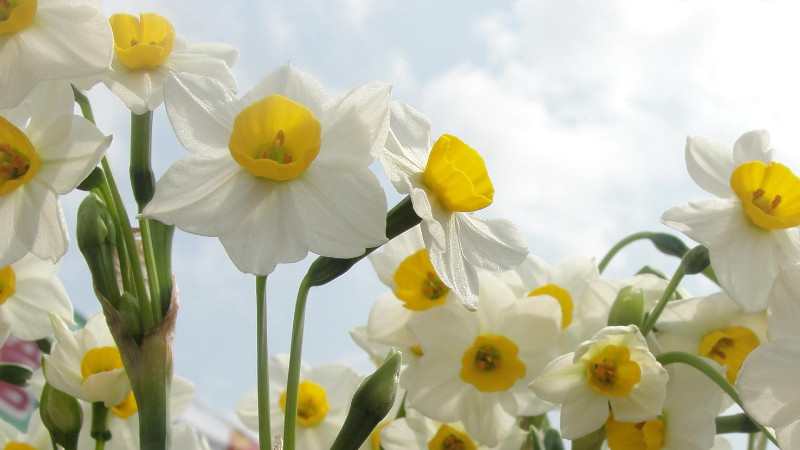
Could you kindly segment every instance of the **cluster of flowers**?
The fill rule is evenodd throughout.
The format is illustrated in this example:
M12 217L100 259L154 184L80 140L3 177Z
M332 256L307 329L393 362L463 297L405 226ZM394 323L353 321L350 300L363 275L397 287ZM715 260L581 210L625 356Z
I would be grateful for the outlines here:
M402 351L404 363L395 415L363 448L503 448L540 447L550 428L544 415L560 407L560 436L572 440L593 438L613 448L708 448L725 443L715 440L719 413L739 397L751 419L775 430L782 448L800 448L800 396L791 375L800 372L800 336L794 328L800 309L800 181L787 167L773 161L767 132L747 132L731 148L703 139L689 138L686 149L687 169L699 186L719 198L679 206L664 213L663 222L704 246L710 259L709 275L722 287L718 293L697 298L676 287L683 272L668 280L649 273L622 280L605 278L591 258L570 258L551 267L532 255L516 227L507 220L483 218L475 212L492 204L494 190L482 157L456 136L431 137L429 120L409 106L391 99L389 86L375 81L330 98L317 80L289 65L277 68L239 98L230 68L238 52L225 44L186 44L167 20L155 14L103 16L94 0L0 0L0 342L10 333L23 340L55 339L32 383L44 407L66 394L94 416L105 407L114 415L97 429L81 423L81 447L138 448L137 388L112 319L94 315L80 331L70 331L72 307L55 273L69 242L58 198L79 186L102 161L111 141L92 122L73 113L75 95L101 82L121 98L134 115L147 114L163 102L174 131L190 155L172 164L141 207L139 218L176 226L189 233L218 237L235 265L243 272L266 277L280 263L297 262L311 253L333 258L357 258L386 243L369 259L390 291L375 301L366 326L352 331L352 337L379 361L391 346ZM311 368L301 364L296 416L299 449L329 448L336 438L361 377L342 362ZM419 224L387 244L386 197L369 165L377 159L399 194L407 195ZM70 421L49 411L34 415L26 436L2 424L0 442L4 449L50 448L55 429L69 428ZM269 360L271 434L282 433L290 359L280 355ZM170 375L172 396L168 409L176 419L192 397L189 383ZM243 422L259 430L258 395L243 398L238 411ZM193 430L178 425L173 434L173 448L204 448ZM94 279L105 306L125 312L127 297L110 297ZM676 355L695 355L694 365L668 365ZM689 261L701 252L689 251L683 261Z

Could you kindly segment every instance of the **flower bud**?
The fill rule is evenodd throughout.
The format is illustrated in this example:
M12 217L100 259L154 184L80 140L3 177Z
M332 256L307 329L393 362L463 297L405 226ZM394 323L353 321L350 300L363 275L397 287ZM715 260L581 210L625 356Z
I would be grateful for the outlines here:
M632 286L624 286L619 292L610 310L607 324L610 326L621 326L632 325L641 326L644 309L644 295L642 289Z
M143 331L140 313L138 303L135 297L128 292L124 292L120 298L119 309L120 315L125 326L129 334L136 340L137 344L140 344L143 335Z
M333 450L357 448L368 438L370 434L391 409L394 403L399 379L399 373L401 362L401 353L392 349L382 365L372 374L366 378L355 392L344 424L331 448Z
M702 245L698 245L690 250L684 257L685 264L684 269L684 274L697 274L703 272L710 264L710 259L708 249Z
M103 179L103 172L99 167L95 167L89 174L76 188L83 191L89 191L99 186Z
M77 450L78 437L83 423L83 412L77 400L69 395L52 387L47 382L43 389L40 402L40 415L42 422L48 430L52 441L67 450Z
M111 214L103 201L95 193L90 193L83 201L79 208L76 234L79 248L87 262L90 270L95 288L116 308L118 306L120 297L115 268L116 236L116 231Z
M648 238L658 250L665 254L681 258L689 249L685 243L677 237L667 233L659 233L653 232Z

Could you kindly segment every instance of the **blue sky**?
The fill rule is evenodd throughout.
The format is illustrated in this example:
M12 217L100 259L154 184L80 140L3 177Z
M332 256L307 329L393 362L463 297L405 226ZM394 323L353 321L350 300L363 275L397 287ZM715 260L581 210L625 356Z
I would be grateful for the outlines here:
M800 134L797 127L800 93L795 5L788 2L700 2L468 1L447 4L417 0L242 1L214 2L203 0L142 1L105 0L105 12L155 12L167 17L189 42L226 42L241 50L234 71L242 94L272 69L288 61L318 78L335 95L363 81L379 80L393 85L393 98L407 102L431 118L434 135L450 132L483 153L496 189L495 203L484 214L514 220L527 239L532 252L551 263L570 256L600 257L617 239L641 230L669 231L658 220L663 211L686 201L710 196L695 186L686 172L683 153L686 135L708 136L731 145L740 134L758 127L770 130L779 160L800 171ZM217 240L176 233L174 262L181 303L175 342L175 372L195 382L198 396L220 411L231 412L240 397L255 387L255 326L254 277L238 273ZM386 290L365 261L335 283L313 290L308 305L304 359L312 364L344 359L364 373L372 369L367 357L350 341L347 331L365 323L372 301ZM311 257L302 263L279 267L268 279L270 353L288 352L294 296ZM109 154L119 179L126 173L129 114L122 103L98 85L90 93L101 130L115 135ZM60 274L78 310L87 315L100 310L77 246L71 245ZM157 176L185 153L173 135L162 106L155 113L153 153ZM648 262L670 273L675 265L642 244L623 255L610 267L609 275L626 277ZM73 234L79 193L65 197L65 213ZM390 206L401 198L384 182ZM708 286L697 284L696 294Z

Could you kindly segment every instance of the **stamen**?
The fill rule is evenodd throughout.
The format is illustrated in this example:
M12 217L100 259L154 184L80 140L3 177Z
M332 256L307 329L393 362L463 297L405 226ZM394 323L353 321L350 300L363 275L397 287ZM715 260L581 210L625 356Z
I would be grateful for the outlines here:
M463 441L456 436L451 434L445 438L441 448L444 450L465 450L465 445Z
M615 363L604 359L600 364L594 364L592 369L596 378L601 382L606 383L613 384L616 380L616 373L617 369Z
M485 344L484 346L480 347L475 358L475 366L479 371L486 372L494 370L499 368L501 364L501 356L498 350L493 347Z

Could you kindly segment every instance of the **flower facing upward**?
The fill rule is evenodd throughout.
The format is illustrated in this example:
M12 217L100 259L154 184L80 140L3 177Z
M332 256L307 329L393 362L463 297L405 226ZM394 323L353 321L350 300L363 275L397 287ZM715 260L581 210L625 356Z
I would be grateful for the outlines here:
M58 196L72 191L91 171L99 162L110 143L112 137L104 136L91 122L73 114L74 100L69 83L51 82L41 84L26 101L15 108L0 111L0 268L10 265L29 253L56 263L67 250L68 236Z
M112 54L112 42L111 31L107 18L99 10L100 2L92 0L79 0L66 2L62 0L1 0L0 5L0 91L0 108L10 108L19 104L41 80L64 80L99 73L109 68Z
M189 44L175 31L174 27L166 18L154 13L143 13L138 17L128 14L115 14L110 17L110 22L113 33L114 55L110 70L97 76L77 81L78 86L85 89L98 82L102 82L116 95L120 98L134 114L143 114L158 107L164 100L163 86L170 73L181 73L201 75L217 79L229 89L235 92L236 86L234 77L230 69L238 55L238 51L229 45L221 43L209 43Z
M616 420L628 422L639 422L658 418L664 403L668 374L649 351L644 338L636 327L632 325L625 327L607 327L596 334L592 339L581 344L574 353L566 354L552 361L529 386L541 398L562 405L561 416L561 434L568 439L575 439L599 429L609 417L609 404Z
M262 275L270 274L278 263L299 261L310 251L325 256L344 258L355 257L385 241L386 200L376 177L369 169L374 147L384 141L388 116L389 87L379 83L364 83L340 97L329 99L319 84L306 74L289 65L276 69L238 101L219 80L191 75L175 75L168 80L165 90L167 113L178 137L191 155L173 164L157 184L155 195L141 215L176 226L190 233L218 237L236 266L244 272Z
M509 270L519 265L528 253L527 246L514 225L506 220L483 218L473 213L492 204L494 190L483 160L476 151L455 136L443 135L433 143L430 134L430 123L426 118L406 104L394 101L391 106L390 132L379 160L398 193L410 195L415 212L422 218L422 234L431 262L442 282L456 293L466 308L475 309L478 296L477 267L495 271Z
M772 160L773 150L769 149L769 134L765 131L751 131L743 135L735 142L732 151L717 143L701 138L687 138L686 160L689 173L698 185L719 198L692 202L667 210L662 217L662 222L686 235L709 249L711 263L721 287L748 312L764 310L769 289L779 270L800 260L800 179L787 167Z

